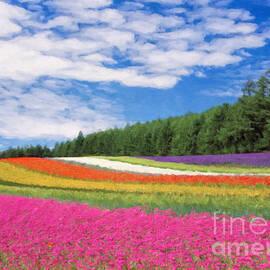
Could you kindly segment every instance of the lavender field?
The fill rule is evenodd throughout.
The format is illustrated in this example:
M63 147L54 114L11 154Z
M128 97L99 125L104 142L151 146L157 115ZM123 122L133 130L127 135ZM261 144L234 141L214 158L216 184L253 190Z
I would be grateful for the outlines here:
M237 154L232 154L210 155L205 155L183 156L141 156L136 158L147 159L162 162L171 162L189 164L205 165L209 164L213 165L220 164L230 164L245 165L266 167L270 167L270 152L265 153L259 153Z

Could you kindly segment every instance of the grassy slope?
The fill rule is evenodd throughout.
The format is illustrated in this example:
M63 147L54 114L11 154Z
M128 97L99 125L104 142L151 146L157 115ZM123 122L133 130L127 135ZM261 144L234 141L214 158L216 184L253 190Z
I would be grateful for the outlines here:
M270 168L264 167L259 168L244 166L246 167L236 165L232 167L224 165L217 165L219 166L211 165L195 165L179 163L169 162L160 162L152 160L138 158L125 156L114 157L108 156L95 156L95 158L100 158L109 160L114 161L119 161L137 165L141 165L145 166L176 170L187 171L210 172L222 173L249 174L270 174Z

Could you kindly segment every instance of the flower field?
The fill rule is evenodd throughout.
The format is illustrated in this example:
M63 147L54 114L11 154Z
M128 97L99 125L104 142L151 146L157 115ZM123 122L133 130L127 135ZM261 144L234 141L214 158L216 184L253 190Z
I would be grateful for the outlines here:
M158 162L148 159L139 159L132 157L66 157L61 157L53 160L62 161L66 163L75 164L86 166L93 166L102 170L107 169L116 171L133 173L137 174L141 174L172 175L204 175L208 176L210 175L214 176L229 175L233 176L241 174L242 175L257 175L266 176L270 176L270 168L245 168L245 172L242 167L234 167L232 171L229 170L224 166L220 168L216 167L216 165L191 165L169 162ZM176 167L172 169L169 167L176 165ZM161 168L159 168L160 164L164 166ZM165 167L169 164L168 168ZM240 168L242 171L238 171Z
M219 241L229 240L247 243L246 250L252 249L252 243L260 241L266 250L267 246L267 233L253 235L249 228L250 221L246 219L247 231L245 237L241 233L241 226L237 225L234 228L235 232L234 236L229 236L229 226L225 226L225 234L222 225L223 220L228 220L229 217L216 217L217 231L208 231L213 222L213 217L208 214L196 214L176 216L169 211L146 214L141 208L109 210L103 210L85 205L62 203L52 200L30 199L19 197L1 196L1 220L0 229L1 267L8 267L33 269L37 266L49 269L173 269L224 269L227 265L236 266L247 266L251 269L262 269L269 266L268 261L270 257L267 253L258 260L258 256L238 257L231 253L227 259L223 259L212 253L212 245ZM260 231L259 226L255 224L254 230ZM213 250L219 255L218 245ZM270 222L266 226L270 230ZM225 252L229 251L227 246ZM7 213L6 209L11 209Z
M242 165L261 166L270 167L270 152L266 153L260 153L238 154L231 154L211 155L207 155L199 156L201 155L191 156L167 156L151 157L147 156L143 157L139 157L137 158L149 159L162 162L172 162L188 164L196 164L200 165L213 164L237 164Z
M1 264L3 268L12 267L16 269L33 269L38 266L47 269L222 269L246 267L245 269L263 269L269 267L270 254L267 253L270 224L268 220L263 233L258 223L251 227L249 219L244 219L246 227L246 234L242 234L241 224L234 225L234 234L230 234L229 222L223 226L223 222L229 220L229 216L218 216L214 217L208 214L195 214L176 216L169 211L147 214L140 208L109 210L103 210L85 205L62 203L52 200L30 199L19 197L1 196L0 212L1 217L0 232ZM221 245L223 241L244 243L237 257L237 250L231 250L229 246L225 246L223 256L220 251ZM254 249L254 243L261 243L264 255L252 255L244 257L244 253ZM213 219L217 230L209 230L213 225ZM252 230L259 233L255 235Z
M270 269L270 176L245 175L147 175L90 168L82 165L74 165L59 161L39 158L12 158L0 160L0 235L0 264L2 269Z
M224 174L224 173L235 174L260 174L258 175L266 174L270 175L270 167L266 166L262 163L257 166L243 163L243 164L232 163L222 162L211 163L211 162L204 164L202 162L198 165L200 158L204 159L204 156L193 156L194 158L193 160L191 156L187 156L187 159L192 160L190 164L185 164L183 160L182 163L175 162L175 159L181 159L181 157L164 157L166 156L158 157L125 157L127 156L111 157L101 156L95 158L106 159L112 161L117 161L137 165L147 166L157 168L171 169L173 170L201 172ZM269 154L263 152L262 157L264 157L264 162L269 162ZM215 155L216 158L223 155ZM245 155L245 160L249 159ZM198 160L198 163L196 164L195 160ZM252 155L251 153L246 155Z
M61 176L71 178L80 179L103 180L109 180L115 182L126 182L155 183L182 183L195 184L202 183L206 184L210 183L215 184L248 185L255 185L259 184L270 185L270 176L263 176L259 177L255 175L235 176L219 175L221 176L195 175L144 175L131 173L113 172L89 168L78 165L73 165L53 160L38 158L11 158L9 159L2 159L0 165L5 166L9 164L19 165L21 167L49 174L55 176ZM13 166L11 170L13 172L14 168Z

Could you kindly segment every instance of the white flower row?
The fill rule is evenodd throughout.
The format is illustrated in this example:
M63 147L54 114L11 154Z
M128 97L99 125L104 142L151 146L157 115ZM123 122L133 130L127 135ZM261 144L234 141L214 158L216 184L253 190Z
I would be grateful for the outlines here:
M224 173L213 173L209 172L187 171L182 171L169 169L165 169L140 165L128 164L130 163L116 161L112 161L104 159L89 157L64 157L62 158L57 158L57 160L70 161L76 162L78 163L90 165L97 166L114 170L129 172L134 173L156 174L159 175L234 175L236 174Z

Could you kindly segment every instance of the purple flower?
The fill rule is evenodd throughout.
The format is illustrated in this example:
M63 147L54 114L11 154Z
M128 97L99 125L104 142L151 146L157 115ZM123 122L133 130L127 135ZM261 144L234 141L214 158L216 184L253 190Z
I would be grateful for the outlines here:
M238 154L232 154L210 155L206 155L184 156L161 156L157 157L145 156L136 157L139 158L143 158L157 161L162 162L170 162L190 164L206 165L207 164L236 164L240 165L263 166L270 166L270 152L266 153L260 153Z

